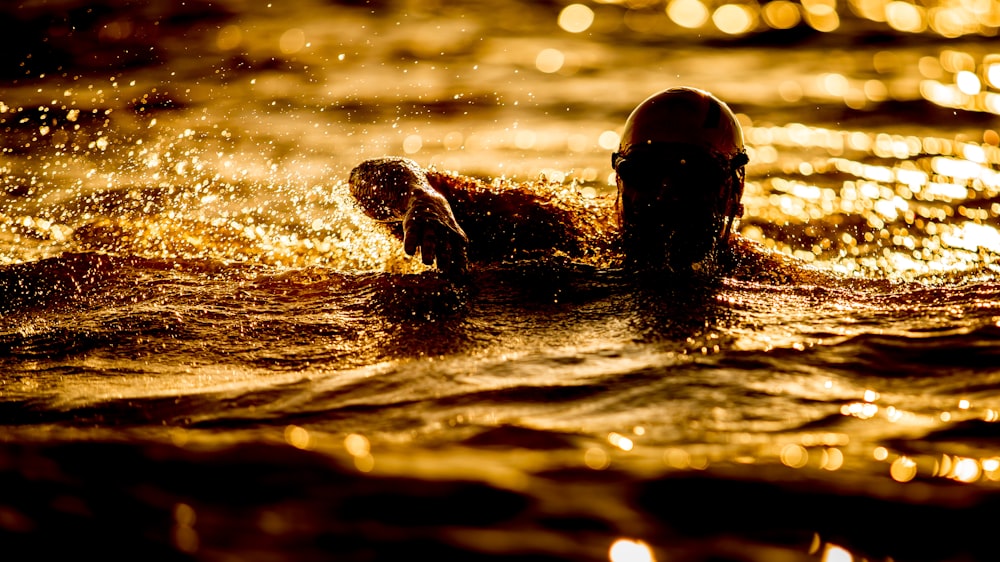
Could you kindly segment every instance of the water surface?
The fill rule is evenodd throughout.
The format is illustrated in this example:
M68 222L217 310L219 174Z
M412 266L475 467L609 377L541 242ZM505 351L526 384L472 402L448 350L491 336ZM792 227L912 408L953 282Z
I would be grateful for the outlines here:
M910 4L782 2L736 8L696 2L589 3L566 16L562 4L506 2L83 3L30 2L7 9L0 105L2 192L0 196L0 472L0 533L9 555L47 558L89 552L120 558L223 560L522 559L555 560L991 560L1000 471L1000 294L995 259L1000 250L999 54L995 43L1000 5L995 2ZM741 234L797 261L804 275L727 278L704 284L637 278L607 263L555 257L478 265L468 283L451 282L405 256L398 242L354 207L345 185L349 170L364 158L394 154L512 188L557 190L568 207L611 209L610 156L629 110L650 93L679 84L707 88L729 102L744 124L751 157Z

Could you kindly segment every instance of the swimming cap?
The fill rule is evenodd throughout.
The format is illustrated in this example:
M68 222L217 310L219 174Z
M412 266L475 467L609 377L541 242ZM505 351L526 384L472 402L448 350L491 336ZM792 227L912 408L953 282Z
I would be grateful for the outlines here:
M634 109L627 119L618 152L612 153L612 164L616 172L624 248L629 259L638 263L663 264L671 269L701 261L727 246L732 227L744 210L740 202L743 192L747 156L741 127L729 107L710 93L690 87L678 87L662 91L647 98Z
M647 98L634 109L627 119L619 148L619 154L626 155L631 148L639 145L662 142L695 145L707 150L714 155L722 157L735 168L745 164L745 150L742 130L733 113L727 105L709 92L690 87L677 87L662 91Z

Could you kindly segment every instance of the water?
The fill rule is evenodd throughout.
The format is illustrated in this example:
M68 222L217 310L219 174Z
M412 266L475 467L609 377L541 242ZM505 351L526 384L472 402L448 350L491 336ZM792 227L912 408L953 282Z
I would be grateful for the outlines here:
M864 3L792 10L809 22L781 31L790 4L748 5L758 27L737 35L743 11L698 24L700 3L591 4L559 19L564 5L523 3L349 2L137 4L111 1L27 3L6 9L1 76L0 315L0 527L5 561L98 553L108 558L227 560L518 559L557 560L994 560L992 520L1000 498L1000 311L996 256L1000 251L997 2L907 6ZM799 264L699 285L633 278L601 255L580 261L558 256L477 265L468 284L450 282L404 256L399 244L355 208L344 185L350 168L365 158L391 153L488 181L552 191L585 222L611 213L610 155L629 109L650 93L679 83L707 88L728 101L744 122L751 157L741 234Z

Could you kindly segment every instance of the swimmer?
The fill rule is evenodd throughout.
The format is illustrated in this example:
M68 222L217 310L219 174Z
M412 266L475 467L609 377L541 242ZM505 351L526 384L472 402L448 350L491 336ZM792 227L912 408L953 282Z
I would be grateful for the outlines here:
M496 189L473 180L422 169L410 159L395 157L367 160L352 170L349 182L351 192L371 218L394 225L408 255L420 253L424 265L435 264L446 274L464 273L470 261L507 258L533 249L575 255L587 254L587 243L599 244L613 232L628 267L683 273L731 273L759 249L732 230L743 211L742 201L747 157L741 128L729 106L708 92L688 87L666 89L644 100L628 115L618 151L612 154L618 192L616 213L584 220L542 194L523 189Z

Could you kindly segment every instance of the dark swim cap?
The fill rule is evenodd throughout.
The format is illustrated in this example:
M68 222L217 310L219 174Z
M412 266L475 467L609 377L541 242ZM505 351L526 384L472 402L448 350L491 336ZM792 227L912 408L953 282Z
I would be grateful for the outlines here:
M638 105L627 118L618 153L625 155L636 146L654 143L669 143L686 144L701 147L717 157L722 157L734 169L746 164L745 148L742 129L729 107L713 95L703 90L687 87L677 87L662 91L649 97Z
M710 93L690 87L678 87L662 91L647 98L634 109L627 119L618 152L611 155L617 177L624 246L627 254L632 261L656 264L661 261L670 268L701 261L727 242L734 222L742 213L742 199L747 158L741 126L728 106Z

